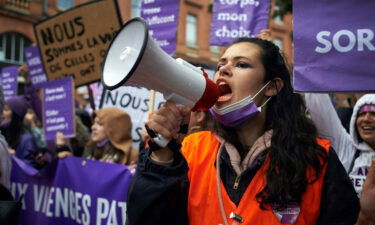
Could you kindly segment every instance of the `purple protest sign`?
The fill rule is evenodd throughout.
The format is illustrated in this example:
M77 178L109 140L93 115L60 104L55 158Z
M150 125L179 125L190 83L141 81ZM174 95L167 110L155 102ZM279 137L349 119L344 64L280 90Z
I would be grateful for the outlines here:
M123 165L102 162L74 157L68 157L64 159L56 160L52 162L39 172L22 161L14 157L13 160L11 180L11 192L17 200L23 193L24 197L22 202L23 206L20 218L21 225L50 224L59 225L78 225L113 224L124 225L126 218L126 194L128 190L129 184L135 170Z
M38 86L38 84L43 83L47 81L47 78L45 73L38 46L31 46L27 48L25 48L25 54L26 62L28 67L30 79L33 85Z
M294 30L294 88L299 91L312 92L320 92L345 91L349 92L366 91L375 91L375 66L374 62L375 58L375 41L374 37L375 27L375 23L368 19L373 17L374 1L338 0L331 1L315 0L301 0L293 2Z
M270 1L268 0L215 0L212 18L210 38L210 44L213 45L223 46L231 44L236 39L240 37L250 37L259 34L262 29L266 29L268 26L269 13Z
M44 83L43 88L43 119L45 139L48 140L54 140L55 138L56 132L61 131L64 135L64 137L73 137L75 134L73 94L73 81L72 77L67 77L65 78L59 79L51 81Z
M1 82L3 89L4 98L6 99L12 97L17 96L17 92L18 84L17 80L18 76L18 66L10 66L2 69Z
M178 18L179 6L180 1L172 0L142 0L141 17L144 18L149 26L149 33L158 45L166 52L170 55L174 55L176 47L176 38Z

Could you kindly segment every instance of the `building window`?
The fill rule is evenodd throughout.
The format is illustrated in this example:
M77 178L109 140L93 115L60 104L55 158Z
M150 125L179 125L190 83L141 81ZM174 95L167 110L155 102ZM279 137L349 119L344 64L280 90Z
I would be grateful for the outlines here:
M74 7L74 0L58 0L57 5L58 8L64 10L66 10Z
M186 21L186 45L189 47L197 48L197 18L195 15L191 14L187 14Z
M283 50L283 40L281 38L275 37L274 42L275 45L279 47L280 50Z
M221 51L220 50L220 46L210 46L210 51L213 53L220 53Z
M132 18L136 17L140 17L141 15L141 0L132 0L132 7L131 16Z
M28 9L29 7L29 0L6 0L6 4L12 6L23 9Z
M275 6L275 9L274 9L276 16L274 18L274 23L278 25L282 25L283 23L283 21L280 15L279 10L280 12L280 8L279 6Z
M31 40L18 33L13 32L10 32L6 33L0 34L0 62L17 65L21 65L25 63L24 50L24 49L32 44Z

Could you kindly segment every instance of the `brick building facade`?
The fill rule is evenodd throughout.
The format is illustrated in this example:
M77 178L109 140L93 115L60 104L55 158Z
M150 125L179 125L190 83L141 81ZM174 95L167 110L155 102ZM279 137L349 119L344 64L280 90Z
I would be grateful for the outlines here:
M35 37L33 29L33 24L55 14L63 11L68 8L88 2L90 0L39 0L35 1L25 0L0 0L0 68L9 65L20 65L24 63L23 52L23 48L35 42ZM180 0L180 6L177 36L176 56L198 65L213 69L224 47L210 46L209 41L210 27L212 12L212 0ZM291 15L285 17L283 22L279 19L270 19L270 28L275 37L275 42L281 46L287 57L288 61L292 63L292 51L291 32L292 28L291 21ZM123 21L124 22L135 16L139 16L141 0L117 0ZM273 6L275 0L271 0Z

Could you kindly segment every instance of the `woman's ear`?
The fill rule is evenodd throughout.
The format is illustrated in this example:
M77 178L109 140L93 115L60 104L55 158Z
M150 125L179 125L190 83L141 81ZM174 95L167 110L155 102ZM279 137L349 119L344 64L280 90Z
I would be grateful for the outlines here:
M280 91L283 88L284 84L283 80L279 78L274 78L266 88L265 92L265 96L269 97L276 96Z

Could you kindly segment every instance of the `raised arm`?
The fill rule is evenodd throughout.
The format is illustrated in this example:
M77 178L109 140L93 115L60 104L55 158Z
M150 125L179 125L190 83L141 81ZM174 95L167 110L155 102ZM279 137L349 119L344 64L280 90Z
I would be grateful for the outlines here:
M320 135L325 138L329 139L331 141L331 145L335 150L340 160L344 167L347 172L350 168L356 150L353 145L352 140L350 136L342 125L340 120L334 107L333 106L328 94L318 94L306 93L304 94L307 107L312 119L317 127Z

